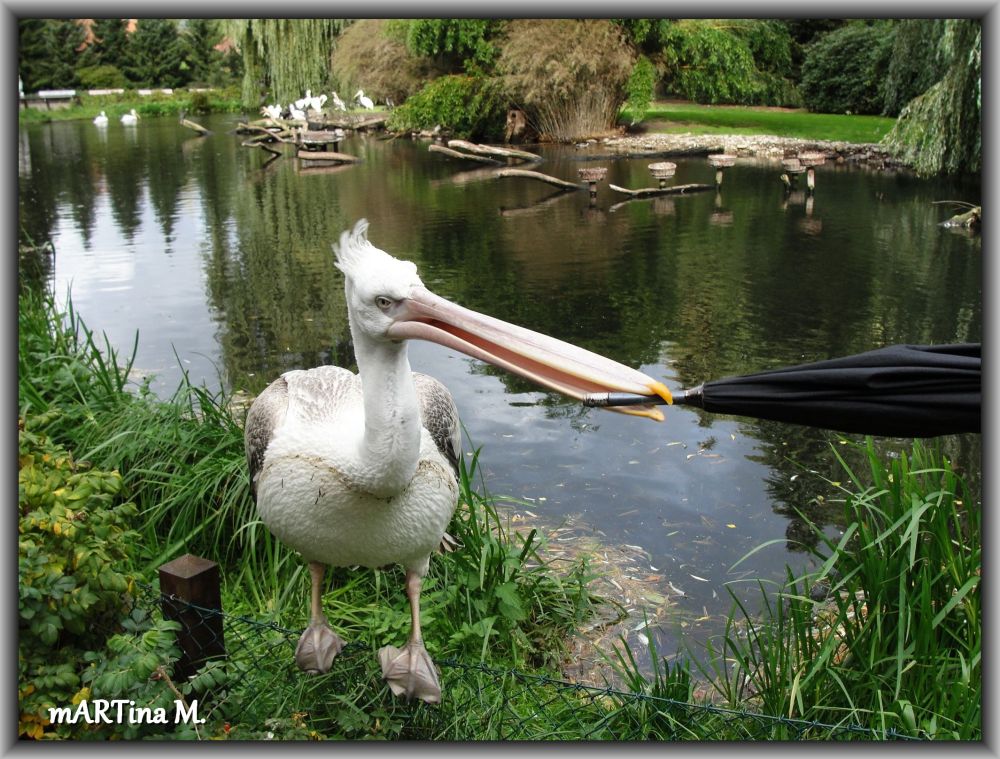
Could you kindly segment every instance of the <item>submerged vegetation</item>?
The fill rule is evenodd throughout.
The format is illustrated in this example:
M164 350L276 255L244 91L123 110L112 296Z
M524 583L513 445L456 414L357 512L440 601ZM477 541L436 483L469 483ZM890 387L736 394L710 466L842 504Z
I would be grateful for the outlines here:
M171 624L120 604L121 590L152 581L159 564L188 551L221 563L225 611L297 630L305 623L308 581L300 560L271 537L254 516L244 467L241 430L225 400L185 382L167 402L128 382L131 361L94 336L72 310L60 314L51 298L26 289L19 299L20 528L19 553L21 735L37 738L68 736L66 726L46 723L46 707L87 698L126 698L164 704L176 695L163 685L175 656ZM651 674L623 644L608 659L637 698L612 690L603 701L567 689L551 715L563 725L553 736L631 739L744 739L748 732L719 708L805 721L818 738L847 725L924 738L978 740L981 736L981 507L936 448L915 443L911 455L887 462L868 444L869 473L848 470L851 486L841 488L846 529L836 540L817 527L819 568L778 590L761 587L765 613L753 616L737 602L721 647L706 665L661 661L654 648ZM433 559L422 610L427 645L434 656L503 668L559 673L567 640L594 612L586 559L556 568L546 559L544 540L534 529L526 535L510 530L494 498L477 486L478 452L462 462L460 505L450 529L465 545L460 551ZM226 695L205 727L186 726L168 737L391 737L408 734L386 699L352 685L331 703L321 679L296 677L297 688L236 658L207 665L195 679L178 685L183 697L207 688ZM408 612L399 570L353 572L337 569L326 597L337 604L337 628L367 649L405 634ZM449 700L475 705L476 714L535 712L538 706L526 688L512 693L469 677L451 685ZM692 702L696 673L708 682L712 707L681 721L654 698L681 705ZM439 734L464 739L492 736L490 724L465 713ZM158 726L93 727L92 736L151 737ZM62 604L57 618L40 597L46 594ZM95 624L95 609L109 624Z

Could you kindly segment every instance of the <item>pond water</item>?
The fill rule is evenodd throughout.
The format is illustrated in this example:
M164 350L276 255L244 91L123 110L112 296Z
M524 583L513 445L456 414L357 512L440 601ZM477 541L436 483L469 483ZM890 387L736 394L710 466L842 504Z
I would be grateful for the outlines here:
M340 145L364 162L337 169L304 169L293 159L242 147L231 115L204 118L213 135L201 139L172 119L145 119L136 127L95 128L89 121L22 127L19 137L20 224L37 241L51 238L56 252L50 277L58 297L68 293L85 322L127 353L139 332L138 369L154 375L153 389L169 394L186 371L193 381L256 393L282 371L330 362L353 365L341 277L333 265L330 242L362 216L369 219L371 241L394 255L414 260L429 288L461 304L589 348L663 379L672 390L731 375L845 355L893 343L979 342L983 330L981 241L937 226L951 212L934 201L979 201L980 188L834 164L818 168L815 197L783 193L777 162L742 158L727 172L720 192L624 202L603 183L592 206L586 193L553 194L552 187L526 179L483 179L481 170L428 152L426 143L352 136ZM490 492L522 500L512 508L530 522L599 540L610 557L598 572L639 582L650 591L630 605L646 607L663 654L718 634L734 595L754 609L759 599L757 580L781 581L785 566L804 567L809 536L800 511L836 535L836 489L822 479L843 480L830 449L857 436L670 407L663 424L582 407L442 347L415 342L410 351L413 368L435 375L452 389ZM540 171L574 181L579 166L608 166L608 182L630 188L654 186L646 158L602 159L599 150L548 147ZM979 436L944 439L971 477L979 480ZM714 182L714 171L703 158L678 159L675 184ZM906 448L906 441L879 441L889 451Z

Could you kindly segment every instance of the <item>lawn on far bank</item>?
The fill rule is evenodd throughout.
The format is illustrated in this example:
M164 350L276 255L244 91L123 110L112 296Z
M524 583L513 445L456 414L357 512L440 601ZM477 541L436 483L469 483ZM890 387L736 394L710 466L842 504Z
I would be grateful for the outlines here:
M797 109L705 105L661 101L652 103L640 125L648 132L671 133L766 135L857 143L878 143L895 124L895 118L877 116L815 113Z

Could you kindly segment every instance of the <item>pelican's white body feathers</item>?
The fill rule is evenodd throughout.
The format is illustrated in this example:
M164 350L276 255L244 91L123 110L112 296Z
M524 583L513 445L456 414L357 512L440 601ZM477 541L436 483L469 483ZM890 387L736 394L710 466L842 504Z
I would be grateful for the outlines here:
M260 396L247 420L248 452L259 517L282 542L301 553L306 560L337 566L379 567L395 563L424 574L430 554L438 548L459 498L453 466L460 446L457 412L449 392L435 379L414 372L412 376L421 404L420 446L415 471L395 473L397 477L408 482L397 494L376 495L372 483L386 475L361 453L365 425L361 378L348 370L330 365L308 370L287 372ZM427 427L438 430L437 440Z

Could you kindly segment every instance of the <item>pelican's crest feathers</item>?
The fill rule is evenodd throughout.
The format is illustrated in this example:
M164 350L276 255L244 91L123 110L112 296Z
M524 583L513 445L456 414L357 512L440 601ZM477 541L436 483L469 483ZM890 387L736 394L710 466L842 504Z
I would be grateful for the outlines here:
M366 272L370 278L375 271L375 277L380 280L386 277L395 277L409 284L420 284L415 263L398 259L374 246L367 238L368 223L367 219L360 219L351 230L346 230L341 234L339 242L332 245L336 258L336 266L350 279L354 279Z

